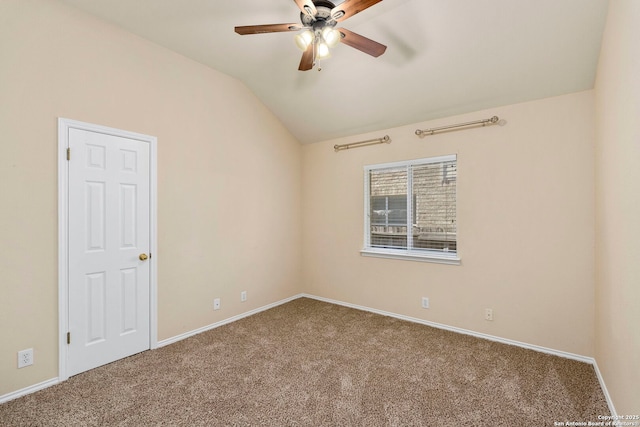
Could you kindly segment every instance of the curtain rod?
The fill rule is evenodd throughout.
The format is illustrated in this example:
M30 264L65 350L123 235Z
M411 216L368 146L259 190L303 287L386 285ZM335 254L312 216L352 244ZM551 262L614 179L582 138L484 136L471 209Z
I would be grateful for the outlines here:
M487 119L470 122L439 127L423 130L419 129L415 131L416 136L423 137L429 135L434 135L434 133L439 132L450 130L461 127L474 126L484 126L496 124L499 120L498 116L494 116L488 119Z
M373 139L357 142L346 144L334 145L334 149L336 152L352 148L358 148L364 146L379 144L386 143L390 143L391 141L390 136L386 135L381 138Z

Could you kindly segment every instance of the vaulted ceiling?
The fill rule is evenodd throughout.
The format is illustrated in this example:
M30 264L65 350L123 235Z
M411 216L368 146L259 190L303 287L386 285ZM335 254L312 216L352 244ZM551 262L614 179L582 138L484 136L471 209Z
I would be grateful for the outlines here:
M138 35L242 81L267 105L301 143L310 143L509 104L585 90L593 88L608 0L385 0L337 25L386 45L387 51L377 59L343 44L332 49L332 58L320 62L320 70L298 71L301 54L294 43L292 32L240 36L234 32L234 26L300 22L300 11L293 0L60 0Z

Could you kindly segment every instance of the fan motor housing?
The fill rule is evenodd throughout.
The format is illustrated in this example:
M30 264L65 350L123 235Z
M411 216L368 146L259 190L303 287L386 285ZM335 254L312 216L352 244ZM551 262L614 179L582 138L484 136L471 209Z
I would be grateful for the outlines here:
M316 8L317 12L314 17L301 12L300 17L302 24L307 27L314 27L314 23L320 21L324 23L322 26L331 25L328 21L332 21L331 15L331 11L336 7L332 2L325 0L318 0L313 2ZM335 22L332 24L335 25Z

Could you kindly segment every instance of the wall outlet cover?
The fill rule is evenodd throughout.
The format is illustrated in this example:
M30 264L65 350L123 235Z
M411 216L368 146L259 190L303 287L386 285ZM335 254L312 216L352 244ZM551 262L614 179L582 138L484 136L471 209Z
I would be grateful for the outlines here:
M18 368L23 368L27 366L33 365L34 361L33 350L31 347L30 349L26 349L18 352Z

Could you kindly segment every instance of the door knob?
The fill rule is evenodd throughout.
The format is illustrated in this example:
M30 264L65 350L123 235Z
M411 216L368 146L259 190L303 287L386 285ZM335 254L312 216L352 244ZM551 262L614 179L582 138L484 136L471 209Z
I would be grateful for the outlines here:
M143 253L144 254L141 254L139 255L139 259L142 261L144 261L148 259L148 256L147 255Z

